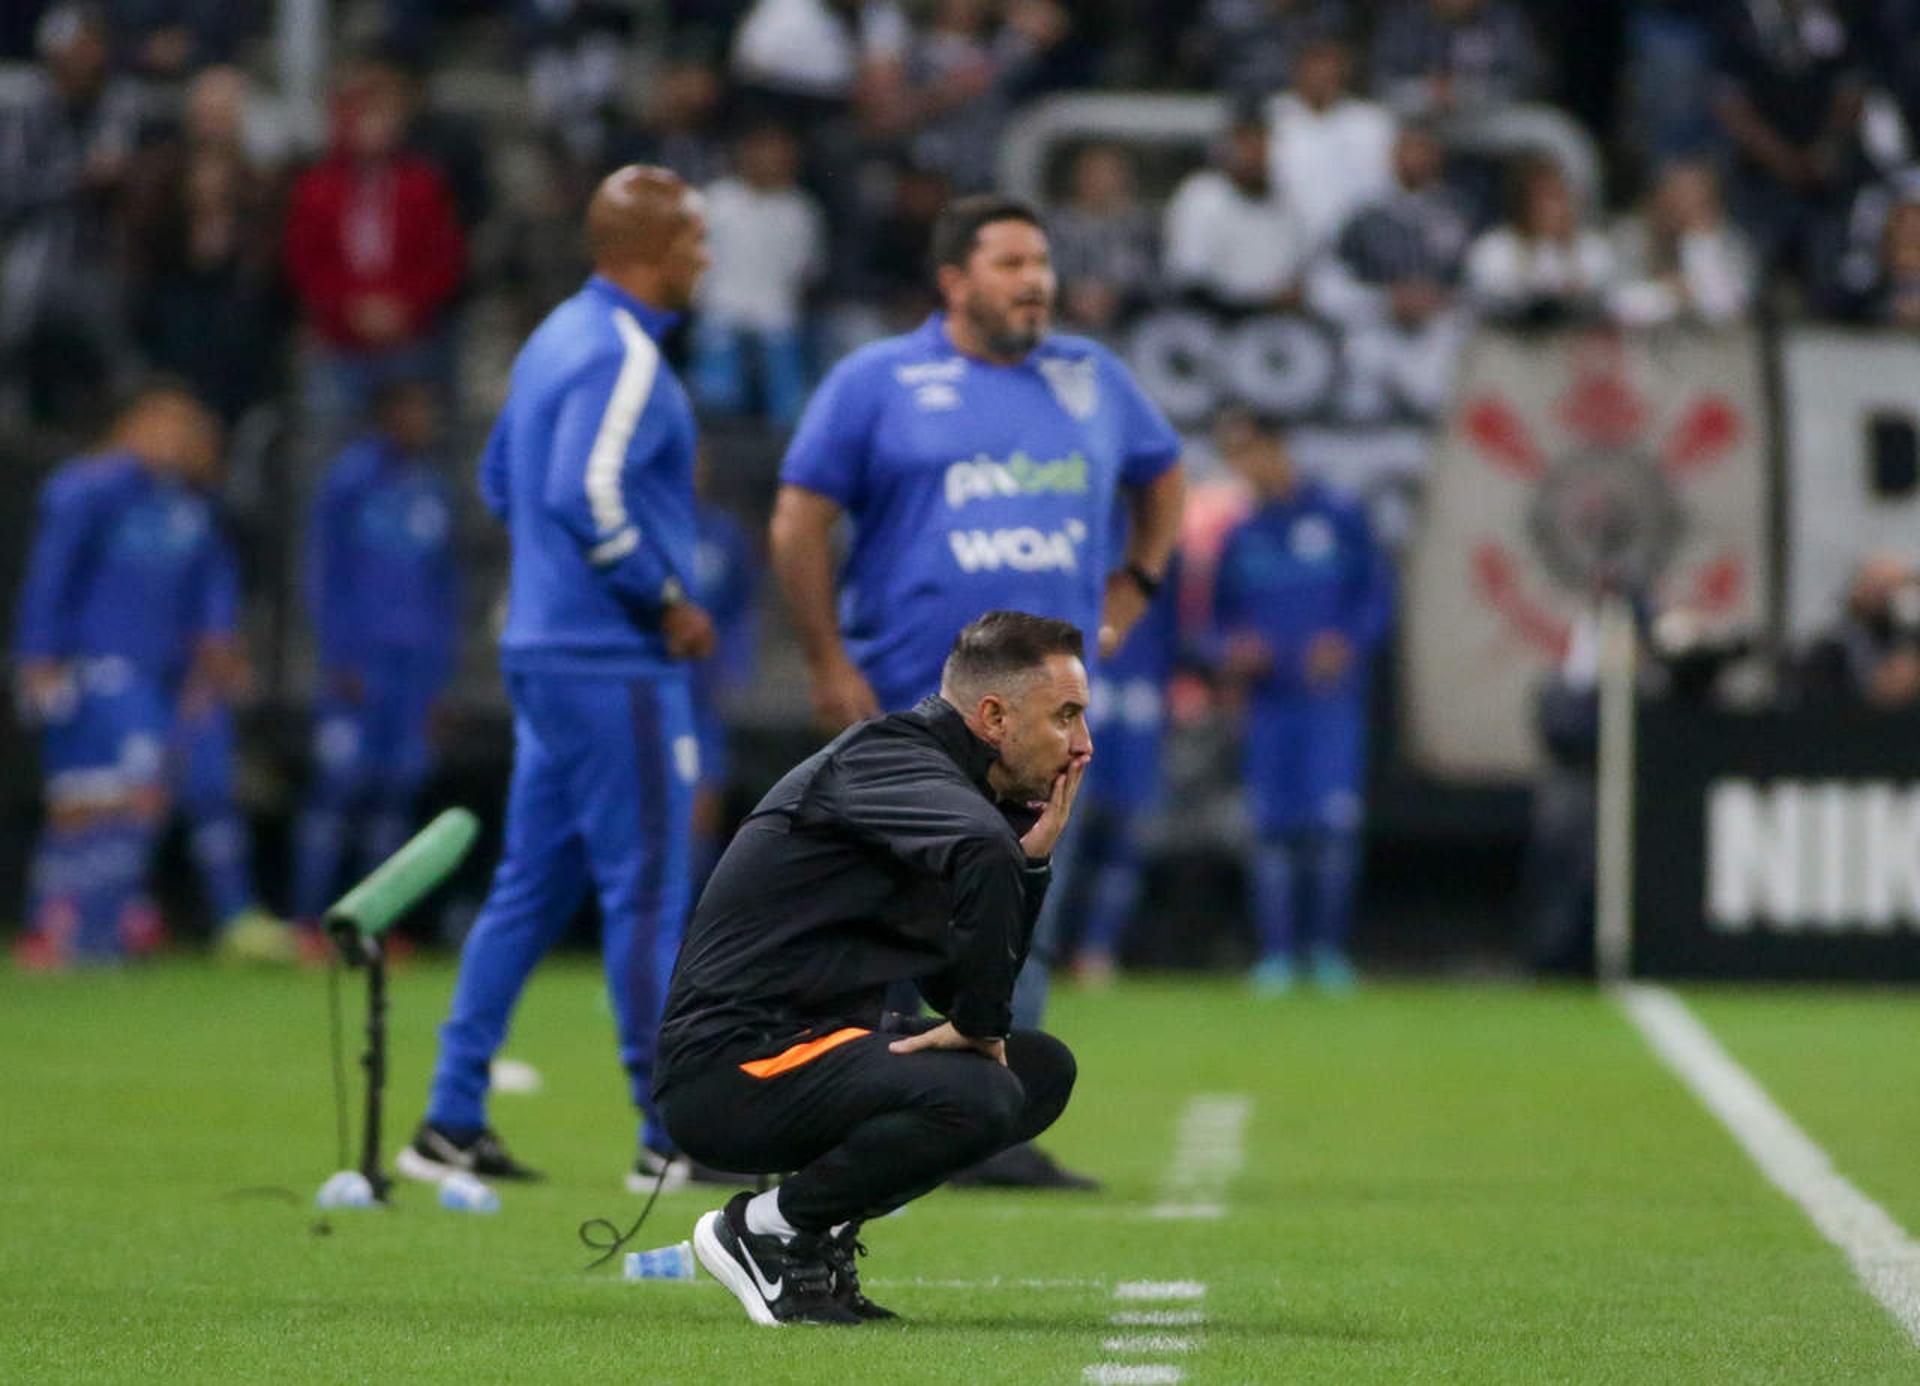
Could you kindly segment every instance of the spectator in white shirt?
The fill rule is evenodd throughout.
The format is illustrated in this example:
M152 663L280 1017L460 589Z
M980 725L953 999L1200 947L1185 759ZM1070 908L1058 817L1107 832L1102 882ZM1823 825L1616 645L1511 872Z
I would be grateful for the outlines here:
M1264 123L1254 114L1237 116L1221 143L1215 166L1195 171L1179 184L1164 214L1162 275L1168 288L1230 312L1291 308L1299 301L1298 279L1305 259L1303 236L1289 209L1274 193L1269 170L1269 137Z
M885 0L756 0L735 31L731 56L732 73L752 109L778 111L807 125L844 110L857 95L859 86L873 70L897 72L911 40L911 28L897 6Z
M1336 38L1322 38L1303 50L1296 63L1293 90L1274 99L1270 111L1272 182L1299 224L1309 249L1325 247L1357 208L1391 188L1395 120L1383 106L1351 96L1352 57L1347 44Z
M1754 297L1757 266L1752 248L1727 217L1715 176L1707 164L1678 160L1662 170L1644 214L1624 221L1615 234L1616 271L1619 281L1611 302L1615 316L1630 327L1685 321L1717 327L1744 318Z
M826 247L824 219L816 202L798 184L800 148L784 127L769 125L750 130L736 145L736 174L712 184L705 192L711 266L701 283L691 376L694 394L702 406L733 414L747 413L749 359L756 369L764 415L776 425L789 426L797 420L808 385L802 317L804 295L823 267Z
M1612 281L1612 250L1603 234L1582 225L1577 197L1559 165L1548 158L1528 158L1516 167L1513 178L1512 215L1508 221L1479 237L1470 251L1467 268L1470 291L1482 314L1513 325L1546 326L1590 318L1601 310Z

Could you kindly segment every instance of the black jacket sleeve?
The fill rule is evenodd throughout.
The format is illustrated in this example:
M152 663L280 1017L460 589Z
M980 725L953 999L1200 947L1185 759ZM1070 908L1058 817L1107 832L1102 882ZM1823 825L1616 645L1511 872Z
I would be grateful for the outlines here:
M952 999L946 1015L958 1031L973 1038L1001 1038L1010 1030L1012 986L1022 961L1037 899L1044 895L1044 881L1032 892L1021 845L990 803L935 752L877 736L848 744L817 783L817 806L840 825L910 867L946 880L951 892Z

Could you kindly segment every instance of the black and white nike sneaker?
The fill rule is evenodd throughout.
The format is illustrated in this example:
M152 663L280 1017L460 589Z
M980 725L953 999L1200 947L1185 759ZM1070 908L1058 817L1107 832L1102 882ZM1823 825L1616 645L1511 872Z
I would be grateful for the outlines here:
M858 1239L858 1225L849 1223L843 1226L840 1232L821 1238L822 1249L833 1276L833 1299L863 1321L897 1320L898 1314L868 1298L862 1291L855 1257L867 1254L866 1246Z
M539 1172L521 1164L513 1158L495 1132L487 1127L465 1142L457 1141L430 1122L422 1122L412 1142L401 1150L396 1158L396 1168L402 1175L425 1182L438 1183L452 1173L463 1172L487 1179L528 1182L537 1181L543 1177Z
M837 1301L834 1292L835 1277L820 1238L802 1235L786 1240L747 1231L744 1211L752 1195L741 1191L721 1209L705 1213L696 1224L692 1243L700 1263L739 1300L753 1322L767 1327L791 1323L858 1325L864 1320Z

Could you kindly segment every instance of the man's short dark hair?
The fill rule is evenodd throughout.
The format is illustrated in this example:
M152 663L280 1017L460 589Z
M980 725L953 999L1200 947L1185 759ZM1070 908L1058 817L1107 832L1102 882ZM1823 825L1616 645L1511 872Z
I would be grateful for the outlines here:
M935 269L948 266L964 269L977 246L979 232L988 225L1004 221L1021 221L1045 233L1046 227L1037 210L1025 201L997 194L981 194L955 199L943 208L935 222L931 235L931 256Z
M1053 655L1067 655L1084 660L1084 640L1081 630L1070 622L1009 610L995 610L978 617L959 632L942 669L942 687L957 690L978 690L982 695L1031 671L1036 671Z

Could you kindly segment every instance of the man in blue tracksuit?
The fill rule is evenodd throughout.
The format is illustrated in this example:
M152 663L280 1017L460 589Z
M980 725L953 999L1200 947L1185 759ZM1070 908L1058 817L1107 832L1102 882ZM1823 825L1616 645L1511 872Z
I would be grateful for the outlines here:
M313 780L298 826L294 887L294 914L306 922L318 919L341 885L341 864L357 828L360 873L376 865L405 842L419 793L433 767L432 720L456 661L460 600L451 495L431 453L438 433L438 397L425 380L389 383L376 398L372 431L343 451L328 468L313 510L308 535L307 594L318 645L320 676L313 735Z
M504 1178L532 1178L486 1126L488 1070L526 979L592 887L600 907L608 989L633 1100L643 1114L642 1149L629 1180L683 1182L687 1176L652 1108L651 1075L657 1024L686 909L691 799L699 772L687 662L712 652L713 624L689 595L695 574L694 421L685 393L661 355L658 339L687 305L707 260L699 198L665 169L628 166L609 175L592 197L586 221L595 274L536 329L514 364L509 394L480 464L483 496L510 531L512 571L501 658L515 715L515 754L502 861L466 944L423 1124L397 1163L402 1172L431 1181L455 1169Z
M1167 690L1178 642L1178 555L1169 563L1166 584L1116 654L1104 663L1093 683L1089 728L1100 753L1089 767L1080 795L1071 851L1064 842L1056 854L1055 882L1044 910L1049 914L1064 908L1077 893L1085 891L1085 920L1072 965L1078 979L1096 985L1111 979L1116 951L1139 902L1143 873L1137 834L1141 821L1160 801L1162 748L1167 724Z
M1280 430L1269 421L1236 415L1220 424L1221 452L1254 489L1257 509L1226 540L1215 576L1215 612L1226 678L1250 686L1244 745L1244 773L1257 836L1249 872L1251 903L1263 955L1254 978L1259 989L1274 994L1292 986L1302 917L1312 978L1325 988L1346 989L1354 983L1345 945L1355 889L1361 818L1371 660L1389 628L1393 598L1392 571L1359 506L1297 476Z
M1180 439L1115 356L1094 341L1049 332L1056 285L1044 226L1032 210L1013 199L984 196L961 199L944 210L933 232L933 255L944 309L915 331L869 345L838 363L806 408L783 465L771 532L773 561L808 658L816 716L834 731L865 717L908 708L938 690L942 662L959 630L987 610L1007 608L1070 621L1084 631L1090 655L1111 656L1160 587L1178 529L1183 495ZM1036 933L1014 1004L1017 1025L1038 1027L1055 939ZM1057 1172L1020 1147L1005 1155L1010 1183L1058 1183ZM1124 550L1112 545L1111 515L1123 496L1132 520ZM851 550L837 573L831 534L842 516L851 522Z
M38 523L20 598L13 651L21 712L41 730L47 818L33 861L29 927L16 952L23 965L54 968L75 959L110 960L140 947L127 931L143 889L152 845L167 804L167 758L181 694L191 678L220 685L235 662L233 593L208 494L220 461L218 425L206 408L182 387L163 382L144 389L121 415L106 449L61 466L40 492Z
M719 837L730 770L725 700L751 679L755 661L757 630L754 603L757 576L752 552L744 530L731 514L702 498L697 502L693 597L716 625L716 648L713 656L692 666L692 693L701 772L693 809L693 857L689 906L698 898L723 846Z

